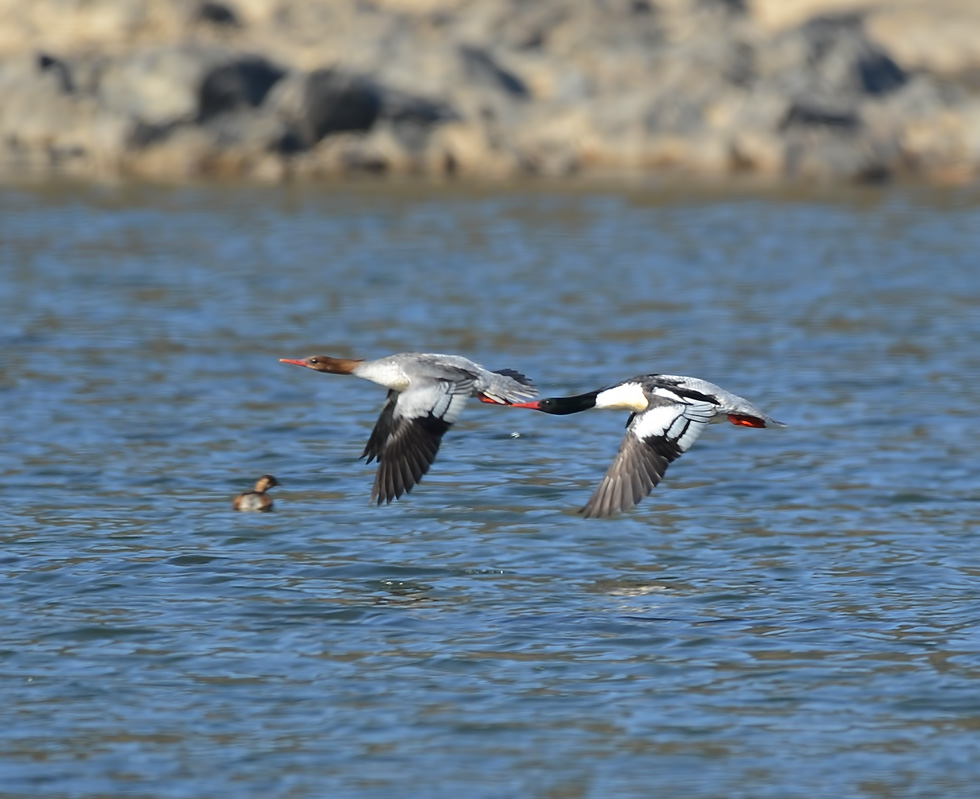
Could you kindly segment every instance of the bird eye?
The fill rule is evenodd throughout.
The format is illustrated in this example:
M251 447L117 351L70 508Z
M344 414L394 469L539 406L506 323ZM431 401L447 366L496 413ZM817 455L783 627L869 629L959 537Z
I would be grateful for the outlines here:
M319 362L317 358L316 357L312 357L307 360L311 364L318 364Z

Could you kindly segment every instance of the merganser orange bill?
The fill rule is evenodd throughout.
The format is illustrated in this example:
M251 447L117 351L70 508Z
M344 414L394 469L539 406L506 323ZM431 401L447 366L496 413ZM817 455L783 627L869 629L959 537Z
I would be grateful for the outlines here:
M488 403L510 405L536 397L537 391L525 375L510 369L491 371L461 356L429 353L402 353L370 361L322 356L313 356L302 359L280 359L280 361L327 373L354 375L389 388L387 398L361 456L379 462L370 500L387 504L411 491L428 471L436 456L443 436L458 419L468 397L474 396Z
M746 400L704 380L690 377L652 374L637 376L608 387L576 396L549 398L526 402L512 403L513 407L527 408L558 415L573 414L593 408L628 410L627 432L619 451L593 495L580 511L587 518L612 516L632 508L651 492L664 476L669 464L689 449L709 423L728 421L735 425L757 428L786 426L762 412Z

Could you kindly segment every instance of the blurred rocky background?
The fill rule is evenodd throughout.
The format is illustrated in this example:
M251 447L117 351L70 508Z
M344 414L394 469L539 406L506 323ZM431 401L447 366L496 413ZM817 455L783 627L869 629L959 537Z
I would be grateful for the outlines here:
M0 176L65 174L95 178L130 176L170 180L229 177L277 181L362 173L497 177L632 174L664 171L710 176L743 173L795 179L874 181L903 176L946 182L972 181L980 163L980 0L365 0L0 0Z

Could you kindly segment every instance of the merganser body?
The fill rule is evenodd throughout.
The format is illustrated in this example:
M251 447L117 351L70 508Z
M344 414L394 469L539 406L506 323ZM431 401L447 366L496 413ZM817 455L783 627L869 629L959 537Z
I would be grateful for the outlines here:
M490 371L463 356L431 353L402 353L370 361L322 356L279 360L321 372L354 375L389 388L387 398L361 456L379 463L370 499L378 504L390 503L412 489L428 471L436 456L443 436L458 419L468 398L474 396L492 404L508 405L534 398L538 393L527 377L513 370Z
M593 408L628 410L627 432L619 451L593 495L581 510L585 517L608 517L630 509L647 496L663 477L669 465L691 447L709 423L728 421L735 425L757 428L786 426L762 412L748 401L700 378L669 375L650 374L637 376L608 387L576 396L550 398L511 404L515 407L527 408L558 415L573 414Z

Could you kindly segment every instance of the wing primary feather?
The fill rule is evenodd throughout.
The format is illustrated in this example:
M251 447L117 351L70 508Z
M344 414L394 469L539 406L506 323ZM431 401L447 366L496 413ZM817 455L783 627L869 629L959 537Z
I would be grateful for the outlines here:
M398 394L395 390L389 390L384 405L360 457L367 458L366 462L371 463L373 459L380 461L380 457L395 426L394 417Z
M388 437L378 457L379 464L372 500L376 496L378 504L390 503L411 491L428 471L437 454L443 436L452 423L429 414L408 419L395 417Z
M525 386L529 387L533 386L533 381L525 375L517 370L506 368L505 369L493 370L495 374L497 374L511 378Z

